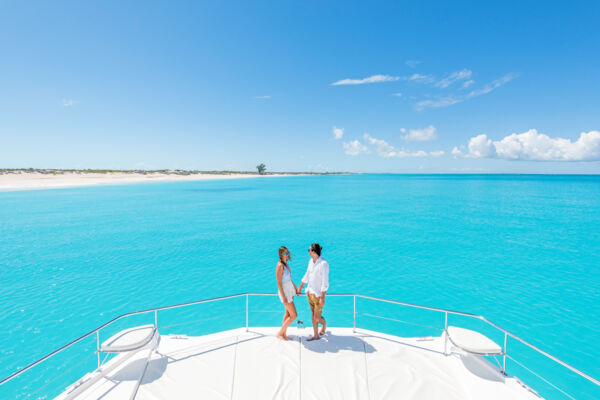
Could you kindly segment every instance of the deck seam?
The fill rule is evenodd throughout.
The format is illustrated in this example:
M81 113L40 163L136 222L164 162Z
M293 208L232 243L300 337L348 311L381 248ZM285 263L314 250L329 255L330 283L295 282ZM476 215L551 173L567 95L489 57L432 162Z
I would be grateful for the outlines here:
M231 392L230 399L233 400L234 392L235 375L237 356L237 349L239 341L239 336L236 336L236 341L234 349L234 361L233 366L232 377Z
M302 360L301 356L302 350L302 336L299 335L299 400L303 399L302 398L302 373L301 375L302 369Z
M360 340L362 341L363 345L363 350L365 366L366 377L367 391L369 400L371 399L371 394L369 380L368 364L367 359L366 345L365 341L361 338Z

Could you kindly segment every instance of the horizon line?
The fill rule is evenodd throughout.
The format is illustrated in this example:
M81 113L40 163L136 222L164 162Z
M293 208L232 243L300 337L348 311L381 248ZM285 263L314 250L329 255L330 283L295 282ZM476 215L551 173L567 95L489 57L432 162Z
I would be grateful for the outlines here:
M600 173L552 173L530 172L493 172L475 171L471 172L467 171L437 172L360 172L338 171L266 171L262 175L277 174L284 175L298 175L302 174L311 175L536 175L559 176L600 176ZM254 174L261 175L256 171L232 170L211 170L189 169L172 169L168 168L160 169L119 169L97 168L87 168L83 169L73 168L0 168L0 174L16 172L73 172L96 173L178 173L201 174Z

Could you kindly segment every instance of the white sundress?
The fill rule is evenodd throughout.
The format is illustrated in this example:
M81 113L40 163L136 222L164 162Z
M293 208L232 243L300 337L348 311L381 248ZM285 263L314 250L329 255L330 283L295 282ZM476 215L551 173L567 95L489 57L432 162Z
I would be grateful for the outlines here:
M282 288L287 302L293 302L294 297L296 293L294 286L291 280L291 271L284 265L284 270L282 278ZM284 300L282 296L281 293L278 293L282 304Z

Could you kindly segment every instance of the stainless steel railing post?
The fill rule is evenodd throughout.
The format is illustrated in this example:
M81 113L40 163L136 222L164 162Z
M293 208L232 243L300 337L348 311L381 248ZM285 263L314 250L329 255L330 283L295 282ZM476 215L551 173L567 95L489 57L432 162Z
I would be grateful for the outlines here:
M506 363L507 345L507 339L508 335L505 331L504 345L503 354L504 352L503 359L503 363L502 372L505 376L506 374Z
M99 370L100 366L100 355L99 336L99 332L97 329L96 333L97 349L96 348L97 358L97 367Z
M157 318L157 316L158 310L155 310L154 313L154 325L155 329L158 329Z
M447 355L447 351L448 335L447 329L448 327L448 312L445 312L445 323L444 334L445 338L444 347L444 355Z
M356 332L356 295L354 295L353 298L353 332Z
M247 293L246 295L246 332L248 332L248 297L249 297Z

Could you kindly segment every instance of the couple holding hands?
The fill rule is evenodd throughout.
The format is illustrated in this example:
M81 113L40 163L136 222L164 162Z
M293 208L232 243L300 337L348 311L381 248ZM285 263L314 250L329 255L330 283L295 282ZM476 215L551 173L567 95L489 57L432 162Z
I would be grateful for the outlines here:
M329 286L329 266L326 260L321 257L322 248L318 243L313 243L308 250L310 257L307 270L298 288L291 279L291 270L288 263L291 259L291 255L288 249L284 246L280 247L278 252L279 258L276 269L276 276L279 296L285 308L285 312L283 320L283 324L276 337L282 340L291 340L286 336L287 329L297 317L297 312L294 303L294 296L301 294L302 289L306 284L306 292L312 315L312 322L314 334L308 341L317 340L325 333L326 327L326 322L321 314L324 306L326 292ZM318 328L319 322L322 326L320 333Z

